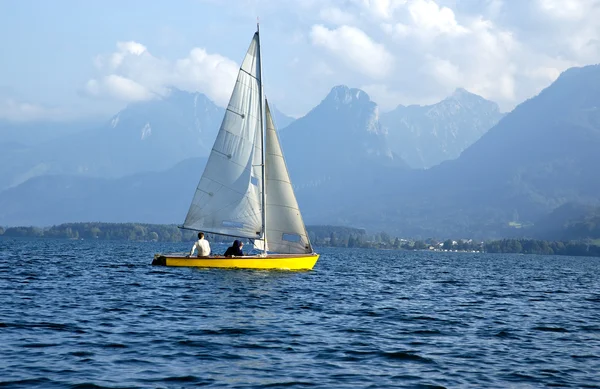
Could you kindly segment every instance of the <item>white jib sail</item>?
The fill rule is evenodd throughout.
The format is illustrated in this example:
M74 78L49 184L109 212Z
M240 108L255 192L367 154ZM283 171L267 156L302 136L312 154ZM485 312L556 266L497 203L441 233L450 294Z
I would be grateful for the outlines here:
M262 222L261 217L261 192L262 180L261 176L260 85L260 54L258 48L258 34L255 34L243 61L224 118L185 220L184 227L192 229L246 238L256 238L261 237Z
M312 249L293 189L274 123L272 119L268 103L265 102L266 118L265 162L266 170L266 201L267 217L266 230L268 249L275 252L292 254L311 253Z

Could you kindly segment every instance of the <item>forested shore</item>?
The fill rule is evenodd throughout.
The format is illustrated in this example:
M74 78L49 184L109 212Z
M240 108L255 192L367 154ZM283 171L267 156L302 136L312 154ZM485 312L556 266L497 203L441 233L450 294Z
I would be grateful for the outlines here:
M528 239L512 239L492 240L484 242L464 239L439 241L435 239L414 240L391 236L384 232L369 234L363 229L335 226L306 226L312 245L319 247L339 247L407 250L419 250L529 254L583 256L600 256L600 241L551 241ZM0 227L0 237L18 237L83 240L91 239L98 240L109 240L169 242L190 242L196 239L197 232L182 229L175 225L131 223L67 223L49 227ZM207 238L213 242L230 242L232 238L218 235L207 234Z

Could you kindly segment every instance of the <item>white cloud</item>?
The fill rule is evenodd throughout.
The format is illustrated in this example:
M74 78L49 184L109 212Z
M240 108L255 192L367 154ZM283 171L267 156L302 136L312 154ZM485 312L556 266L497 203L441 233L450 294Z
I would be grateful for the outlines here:
M454 41L456 45L453 50L449 50L445 53L446 59L453 62L460 70L463 76L455 78L453 87L463 87L489 98L503 102L515 100L514 79L516 71L515 66L516 59L522 49L511 33L498 28L490 21L480 19L475 21L470 25L469 32Z
M296 25L291 28L310 25L308 42L326 51L327 56L306 46L306 41L298 42L285 64L295 57L300 57L300 66L295 66L287 79L310 80L310 84L299 80L294 86L300 94L313 93L304 100L316 100L314 91L303 84L330 86L341 82L353 86L363 85L383 107L393 107L399 104L430 102L449 94L459 86L498 102L503 110L509 110L522 101L538 93L568 67L600 62L600 0L533 0L529 1L495 0L473 1L439 0L325 0L292 1L254 0L263 5L277 4L282 20L285 12L295 16ZM303 98L295 98L290 93L288 99L302 102Z
M468 32L466 28L457 23L454 12L449 7L440 7L434 0L416 0L411 2L408 8L411 17L415 27L417 29L435 34L441 34L458 35Z
M447 7L442 7L432 0L413 0L406 4L406 12L402 21L397 20L393 23L384 23L381 25L384 31L397 38L418 38L424 40L431 40L441 36L457 36L465 34L469 32L468 28L458 23L454 11Z
M443 59L433 56L428 56L426 64L424 66L431 75L436 79L438 83L448 88L455 88L463 83L463 75L458 67L448 59Z
M99 80L93 79L89 80L86 85L86 91L92 96L99 97L103 96L117 99L123 101L140 101L149 100L157 96L145 87L130 79L116 74L111 74Z
M540 79L544 81L549 83L554 81L558 78L560 74L560 70L555 67L540 66L536 68L531 69L526 72L526 75L534 79Z
M341 59L343 63L369 77L377 79L385 77L391 70L393 63L393 58L383 45L375 42L366 34L361 30L357 28L344 25L334 30L330 30L322 25L316 25L312 27L311 34L312 43L317 46L324 48L331 53Z
M114 53L96 58L95 63L101 75L88 81L83 89L89 96L115 99L123 101L142 101L165 95L170 87L175 87L183 90L203 92L218 104L226 105L235 81L239 66L233 61L218 54L211 54L201 48L193 48L186 57L172 61L154 56L147 49L144 45L136 42L117 42L117 49Z
M579 63L600 62L600 22L600 0L577 1L573 0L536 0L537 5L536 9L539 13L541 32L547 34L545 45L540 45L543 50L566 59L573 60ZM524 35L524 39L531 40L530 36Z
M387 111L395 109L398 105L429 104L435 101L435 99L423 100L417 100L412 96L408 96L400 91L394 89L390 89L386 84L369 84L359 87L363 90L368 93L372 100L378 103L382 110Z
M371 11L372 15L378 18L386 20L392 19L396 10L405 5L407 1L405 0L362 0L362 5Z
M354 18L336 30L314 25L311 31L312 44L325 48L345 65L345 70L330 58L325 59L336 74L345 73L338 77L351 85L367 85L377 102L387 107L396 105L404 99L407 103L425 101L451 93L454 88L462 87L498 102L504 110L510 110L518 103L536 94L554 80L567 68L600 62L600 0L536 0L523 2L498 0L488 0L481 2L463 2L443 0L350 0L340 9ZM360 48L360 40L350 36L345 29L353 29L381 48L386 60L372 60L373 56L368 49ZM330 8L335 2L323 0L321 7L323 11ZM384 70L372 72L377 63L385 63Z
M383 31L395 41L395 48L403 53L404 60L394 79L387 80L389 89L408 88L416 100L426 100L428 96L438 96L450 93L455 88L462 87L498 102L506 109L510 109L519 100L529 97L541 88L542 81L538 78L537 82L540 86L526 92L518 87L523 74L533 68L539 68L545 58L541 56L534 57L516 37L512 31L501 27L480 15L463 15L460 24L454 11L447 7L442 7L431 0L414 0L407 3L405 18L393 24L389 23L382 25ZM419 83L414 82L410 77L420 79ZM495 13L500 7L494 2Z
M111 57L111 64L113 68L117 68L122 62L125 56L128 55L140 56L148 51L145 46L139 43L132 41L127 42L118 42L117 44L118 52L114 53Z
M386 23L382 24L382 29L388 34L396 38L402 39L410 35L413 30L407 25L399 22L394 24Z
M589 5L593 4L593 1L585 0L537 0L542 11L554 18L570 20L580 20L585 16Z
M327 7L322 9L319 13L319 17L325 22L337 25L343 25L350 24L354 22L354 16L347 12L343 11L336 7Z
M271 96L284 96L277 104L290 113L306 111L319 101L330 87L339 83L364 87L380 105L386 109L400 104L430 103L461 87L498 102L503 110L509 110L522 101L536 94L568 67L600 63L600 0L495 0L473 1L441 0L243 0L244 4L261 11L264 25L264 41L269 53L277 53L268 57L267 89ZM87 83L88 94L129 101L146 99L164 95L168 86L203 92L222 105L226 104L239 65L225 57L197 47L181 58L165 59L138 42L120 42L113 53L97 57L99 73ZM238 20L254 21L243 10L215 0L207 0ZM229 36L215 34L214 38L225 44Z
M182 89L201 91L221 105L226 105L228 101L235 83L239 67L235 62L218 54L209 54L204 49L198 48L194 48L187 57L176 61L172 75L172 84Z
M56 120L58 121L64 119L64 112L60 109L48 107L37 104L22 101L9 97L4 97L0 96L0 118L16 122L34 121L43 120Z
M309 74L316 77L327 76L327 77L331 76L335 74L335 71L326 63L322 61L316 61L316 62L312 64Z

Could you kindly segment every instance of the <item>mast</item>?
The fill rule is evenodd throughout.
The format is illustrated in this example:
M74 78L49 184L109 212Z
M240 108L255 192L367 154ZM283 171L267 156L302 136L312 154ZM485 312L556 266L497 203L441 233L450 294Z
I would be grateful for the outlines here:
M257 20L257 35L259 67L259 94L260 120L261 142L261 152L262 194L262 207L261 207L263 242L263 255L267 255L267 245L266 222L266 192L265 157L265 150L264 111L263 103L264 99L263 91L262 60L260 46L260 41L259 24Z

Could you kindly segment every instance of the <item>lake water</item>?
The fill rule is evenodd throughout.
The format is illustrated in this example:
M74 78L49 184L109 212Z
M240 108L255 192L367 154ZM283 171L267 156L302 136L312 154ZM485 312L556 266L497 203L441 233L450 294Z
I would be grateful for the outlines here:
M333 249L320 249L322 257L311 272L259 271L150 267L154 252L188 250L192 244L177 244L9 239L0 239L0 387L85 388L189 387L196 386L250 388L267 387L372 388L421 387L600 387L600 258L586 258Z

